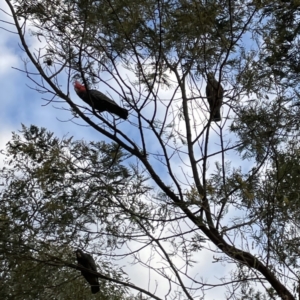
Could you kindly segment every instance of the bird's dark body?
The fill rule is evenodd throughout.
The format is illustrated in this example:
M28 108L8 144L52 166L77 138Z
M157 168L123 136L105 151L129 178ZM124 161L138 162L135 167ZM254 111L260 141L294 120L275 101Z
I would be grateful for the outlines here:
M212 120L216 122L222 121L221 120L221 114L220 110L223 102L223 96L224 92L223 88L220 83L216 80L212 74L208 74L206 90L206 94L208 102L210 107L210 111L212 116Z
M88 92L86 91L81 91L77 92L77 93L80 98L94 109L100 112L107 111L116 115L124 119L127 119L128 115L128 111L126 109L122 108L116 104L116 103L101 92L96 90L89 90Z
M87 269L97 272L97 270L95 262L92 256L88 254L84 253L80 250L78 249L76 252L77 261L79 265ZM87 271L84 271L80 270L82 275L91 286L91 290L93 294L97 293L100 290L98 278L96 275L92 274Z

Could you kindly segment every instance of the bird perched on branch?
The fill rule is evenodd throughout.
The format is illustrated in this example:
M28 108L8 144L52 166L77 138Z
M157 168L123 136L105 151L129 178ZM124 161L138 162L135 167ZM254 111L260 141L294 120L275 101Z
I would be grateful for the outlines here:
M122 108L115 103L115 102L99 91L95 90L87 90L84 85L81 84L77 81L75 81L74 86L74 88L77 94L82 100L88 104L94 109L99 111L100 112L107 111L120 117L126 120L128 116L128 112L126 109Z
M223 102L223 96L224 92L223 88L219 82L214 78L214 74L213 73L209 73L208 72L207 77L206 95L210 108L210 112L212 116L212 121L217 122L221 121L221 114L220 110Z
M92 271L97 272L97 270L95 262L92 256L78 249L77 251L76 249L76 254L78 265ZM100 289L99 287L98 276L93 274L89 273L89 271L85 271L81 270L82 275L91 286L91 290L93 294L97 293Z

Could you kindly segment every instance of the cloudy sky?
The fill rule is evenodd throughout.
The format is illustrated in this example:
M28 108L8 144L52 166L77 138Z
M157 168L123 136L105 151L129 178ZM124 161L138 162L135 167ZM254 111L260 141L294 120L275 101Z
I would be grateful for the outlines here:
M10 138L12 131L16 131L20 129L22 123L29 127L30 123L40 127L45 127L60 137L68 133L79 139L83 138L90 139L94 139L93 131L87 127L80 127L76 126L71 122L65 122L71 117L69 112L63 111L54 107L62 107L62 104L57 103L44 106L47 102L41 99L46 96L38 93L35 89L35 84L25 76L27 75L16 69L24 70L24 61L26 57L23 51L21 50L18 36L2 29L0 43L1 52L0 63L0 78L2 86L1 98L0 123L1 136L0 137L0 145L1 149ZM12 26L1 23L2 27L8 28L13 30ZM3 1L0 5L4 6Z
M46 96L39 93L34 89L36 85L19 70L24 70L24 61L26 61L26 57L20 46L19 36L6 30L14 31L14 27L6 23L2 22L0 26L1 30L0 47L1 51L0 62L0 80L2 89L0 99L0 149L4 148L6 143L10 140L12 131L17 131L21 129L21 123L27 126L32 124L40 127L44 127L61 137L67 134L76 138L74 139L97 140L105 138L87 126L79 126L68 120L71 118L71 112L56 108L67 107L59 103L51 103L45 106L47 102L41 99ZM213 264L213 253L207 251L203 251L195 258L197 262L197 266L191 276L198 276L204 278L207 282L216 283L218 282L217 278L229 273L229 268L220 264ZM137 266L131 266L125 269L134 279L135 284L147 288L148 282L147 278L148 274L148 270ZM224 291L222 287L218 290L208 291L205 299L209 300L216 299L222 299L224 296ZM3 11L0 11L0 19L10 22L9 17L5 15ZM71 96L76 102L80 103L80 101L72 89ZM128 123L125 129L129 135L131 130L135 130ZM1 1L0 8L7 12L5 2ZM39 41L32 41L31 48L35 49ZM178 176L184 176L181 172L182 169L178 167ZM168 98L168 93L172 94L172 92L165 92L164 98ZM144 252L146 257L150 253ZM78 123L85 124L77 119Z

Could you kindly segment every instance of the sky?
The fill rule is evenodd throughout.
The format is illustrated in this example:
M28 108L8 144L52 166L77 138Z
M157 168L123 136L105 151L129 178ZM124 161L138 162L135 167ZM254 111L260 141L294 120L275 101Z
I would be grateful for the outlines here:
M20 46L19 38L17 35L5 30L15 30L9 24L2 22L0 25L1 32L0 47L1 51L0 64L0 80L2 89L0 99L0 149L4 149L6 144L11 138L12 131L17 131L21 129L21 124L28 126L32 124L40 127L44 127L54 132L56 136L62 137L67 134L79 140L83 139L88 141L93 140L97 141L105 138L87 126L79 126L69 121L71 115L69 111L58 109L53 106L62 107L62 104L49 104L45 106L46 102L41 99L46 96L38 93L34 89L35 85L22 71L26 57ZM197 267L190 276L203 276L208 281L218 282L216 278L229 273L230 267L220 264L213 264L214 256L213 252L202 251L197 259ZM132 266L128 265L125 269L133 279L134 284L143 286L147 288L148 281L144 279L148 277L148 270L136 265ZM212 291L208 291L205 300L222 299L224 296L224 289L220 288ZM129 124L125 124L124 131L128 134L132 134L135 129ZM178 178L184 178L182 168L178 166L175 172ZM71 97L77 103L81 103L74 91L71 89ZM169 91L164 91L161 96L167 99L173 93ZM0 19L10 21L8 17L0 10ZM38 41L32 40L31 49L38 47ZM7 10L3 0L0 4L0 8ZM146 259L150 253L145 250L144 253ZM83 121L77 120L80 124L84 124ZM183 161L183 165L188 162ZM154 262L154 264L159 264L159 262Z
M51 131L54 131L59 137L69 132L73 135L77 134L78 130L68 122L62 123L57 120L66 118L65 114L58 110L53 108L51 104L48 106L41 106L45 103L41 99L42 95L38 94L35 90L30 89L29 86L34 87L33 83L25 76L27 75L16 69L23 69L24 65L23 61L26 57L20 49L19 39L17 35L1 30L0 49L1 47L0 70L0 78L2 85L0 117L0 126L1 130L0 141L0 148L3 148L11 136L11 132L21 130L21 123L27 126L33 124L41 127L45 127ZM11 28L7 24L6 27Z

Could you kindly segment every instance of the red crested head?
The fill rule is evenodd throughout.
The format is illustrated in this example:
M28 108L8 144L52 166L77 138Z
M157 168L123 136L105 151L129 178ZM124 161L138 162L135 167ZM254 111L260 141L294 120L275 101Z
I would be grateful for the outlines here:
M74 88L76 92L76 93L81 92L85 92L86 90L86 88L81 84L77 81L75 81L74 84Z

